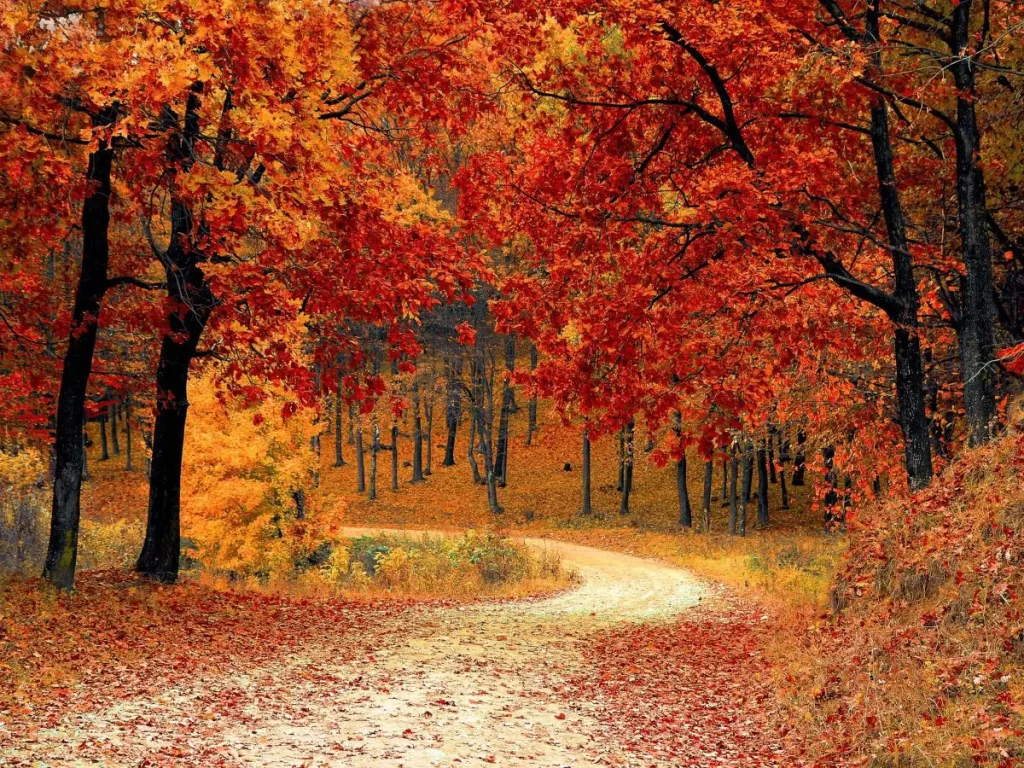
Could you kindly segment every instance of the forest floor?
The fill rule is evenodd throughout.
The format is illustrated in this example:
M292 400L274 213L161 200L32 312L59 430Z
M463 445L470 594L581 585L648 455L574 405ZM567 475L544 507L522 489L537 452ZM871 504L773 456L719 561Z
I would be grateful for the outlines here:
M551 597L520 601L378 609L353 604L325 616L306 605L275 607L303 628L302 610L309 614L308 630L283 635L271 633L253 643L259 624L239 624L217 642L251 647L196 669L173 659L159 665L165 674L120 674L115 694L93 699L88 692L96 682L86 679L55 702L42 697L32 706L0 712L0 765L267 766L463 766L467 765L614 766L799 766L802 751L777 708L761 655L773 621L752 606L672 565L577 545L531 541L561 550L564 564L579 571L581 585ZM202 637L190 638L190 651L202 653Z

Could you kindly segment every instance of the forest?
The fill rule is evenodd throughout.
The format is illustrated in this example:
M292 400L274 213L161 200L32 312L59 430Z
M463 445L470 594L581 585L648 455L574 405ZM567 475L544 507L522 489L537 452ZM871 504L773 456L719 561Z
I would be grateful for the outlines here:
M305 0L0 0L0 766L868 766L906 768L1024 765L1024 434L1024 3L1011 0Z

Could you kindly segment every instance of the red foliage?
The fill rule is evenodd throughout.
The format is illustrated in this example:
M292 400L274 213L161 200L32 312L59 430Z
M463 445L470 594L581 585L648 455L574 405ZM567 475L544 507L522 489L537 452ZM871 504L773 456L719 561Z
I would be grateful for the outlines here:
M592 676L577 682L582 690L602 703L602 719L616 737L635 753L678 766L747 766L754 767L811 765L796 734L792 732L768 678L763 646L777 626L774 619L758 612L755 606L721 594L707 604L688 611L683 619L671 623L639 624L603 632L587 647L586 656L593 668Z

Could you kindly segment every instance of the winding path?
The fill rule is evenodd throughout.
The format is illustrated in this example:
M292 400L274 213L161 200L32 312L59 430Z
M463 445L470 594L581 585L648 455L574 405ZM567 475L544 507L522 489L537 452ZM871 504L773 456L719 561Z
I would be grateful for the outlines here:
M282 648L279 659L198 679L189 679L155 696L130 698L75 725L73 734L57 728L42 735L42 743L67 744L100 732L126 761L106 764L308 767L520 765L549 766L651 766L651 757L641 759L609 736L599 719L597 705L573 683L589 673L582 652L600 631L630 622L647 624L670 618L701 601L706 588L684 570L635 557L552 541L528 540L532 546L559 549L565 564L578 570L583 583L552 598L421 610L384 620L370 632L364 656L354 661L338 659L328 643ZM51 751L45 765L97 765L80 757L65 761ZM196 728L197 713L211 713L205 727ZM180 759L148 758L170 752Z

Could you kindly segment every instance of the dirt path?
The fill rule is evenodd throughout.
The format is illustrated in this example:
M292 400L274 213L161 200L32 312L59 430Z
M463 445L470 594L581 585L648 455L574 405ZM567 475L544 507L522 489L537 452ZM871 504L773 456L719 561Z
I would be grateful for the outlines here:
M557 548L566 564L580 571L582 585L549 599L453 608L434 608L398 617L376 628L360 660L338 661L325 644L283 649L278 662L188 681L150 697L129 699L109 709L40 732L30 755L50 765L77 765L374 766L418 766L515 765L563 766L652 765L611 740L599 719L597 707L571 683L587 673L582 651L601 630L631 622L650 623L670 618L701 601L706 589L685 571L643 559L568 544L531 540L533 546ZM59 747L102 738L110 762L90 760L86 749L64 760Z

